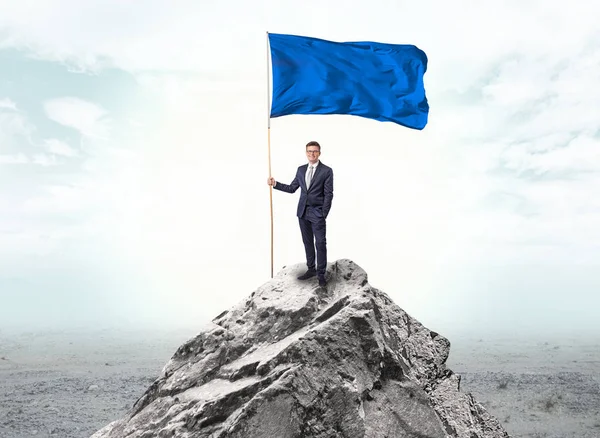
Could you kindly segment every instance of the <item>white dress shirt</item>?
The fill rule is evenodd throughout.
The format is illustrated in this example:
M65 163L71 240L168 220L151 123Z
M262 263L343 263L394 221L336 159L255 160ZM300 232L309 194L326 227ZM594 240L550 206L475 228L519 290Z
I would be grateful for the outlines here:
M313 166L313 179L316 172L316 167L318 166L319 162L318 160L315 164L311 164L309 161L307 169L305 176L305 181L307 188L309 188L308 179L308 177L310 173L310 167Z

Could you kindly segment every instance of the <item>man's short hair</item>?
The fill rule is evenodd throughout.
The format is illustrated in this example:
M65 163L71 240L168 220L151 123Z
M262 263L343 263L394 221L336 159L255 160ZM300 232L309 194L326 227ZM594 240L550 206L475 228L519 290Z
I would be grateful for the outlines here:
M321 149L321 148L320 144L316 141L311 141L306 144L306 148L308 148L310 146L315 146L319 148L319 152Z

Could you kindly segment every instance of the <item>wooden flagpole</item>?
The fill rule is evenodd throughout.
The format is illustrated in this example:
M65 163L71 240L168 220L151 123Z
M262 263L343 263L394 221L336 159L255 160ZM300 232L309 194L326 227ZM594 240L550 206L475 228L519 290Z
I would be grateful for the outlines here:
M269 178L271 178L271 155L270 132L270 83L269 60L269 34L267 30L266 34L267 40L267 55L266 59L267 63L267 129L268 151L268 164ZM274 231L273 208L273 187L269 185L270 203L270 210L271 232L271 279L274 275L274 252L273 247Z

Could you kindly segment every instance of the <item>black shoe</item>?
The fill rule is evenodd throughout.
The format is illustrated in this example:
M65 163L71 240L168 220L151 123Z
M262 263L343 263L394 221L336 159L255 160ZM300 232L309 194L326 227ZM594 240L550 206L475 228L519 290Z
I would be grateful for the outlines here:
M319 282L319 286L323 287L326 286L327 282L325 278L326 277L322 277L320 275L318 280Z
M297 277L300 280L306 280L313 277L317 275L316 271L312 270L309 269L307 272Z

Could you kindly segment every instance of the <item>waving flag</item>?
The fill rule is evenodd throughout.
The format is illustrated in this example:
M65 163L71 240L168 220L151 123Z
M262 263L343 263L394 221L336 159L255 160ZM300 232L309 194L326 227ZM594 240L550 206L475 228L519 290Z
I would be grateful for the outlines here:
M340 43L307 37L269 33L273 83L273 96L270 114L272 118L294 114L349 114L382 121L389 121L414 129L423 129L427 123L429 107L425 94L423 76L427 67L427 57L423 51L412 45L399 45L371 42L352 42Z

